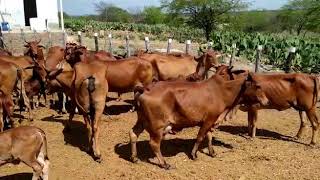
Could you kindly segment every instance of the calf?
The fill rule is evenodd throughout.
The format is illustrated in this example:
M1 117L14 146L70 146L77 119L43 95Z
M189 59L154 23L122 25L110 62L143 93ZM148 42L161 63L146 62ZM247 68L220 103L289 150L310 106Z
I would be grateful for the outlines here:
M43 130L35 127L27 126L22 126L17 128L11 129L0 133L0 166L10 162L15 164L21 161L33 169L33 175L32 180L37 180L41 177L44 180L48 180L49 166L49 162L47 150L47 143L46 136Z
M188 127L201 126L191 154L192 159L196 158L199 145L203 140L205 135L211 137L208 131L213 127L218 125L221 115L225 114L239 102L241 96L245 97L248 92L257 92L255 96L250 98L253 102L266 104L267 100L263 93L256 86L250 75L240 79L232 81L226 81L218 75L214 75L210 79L200 82L185 82L181 81L171 82L160 82L146 87L142 95L137 98L138 110L138 121L130 132L130 138L132 155L131 158L135 163L137 159L136 140L145 128L150 135L150 145L158 160L161 168L169 169L170 165L165 162L160 150L160 145L164 135L170 131L178 131ZM212 144L208 143L209 153L212 157L214 154Z

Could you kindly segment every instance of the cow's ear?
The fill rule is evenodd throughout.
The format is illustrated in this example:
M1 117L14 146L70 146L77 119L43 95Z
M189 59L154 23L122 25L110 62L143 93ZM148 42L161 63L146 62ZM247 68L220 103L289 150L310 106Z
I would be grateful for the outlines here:
M43 45L38 45L37 47L41 48L46 49Z
M251 72L249 72L247 77L246 81L248 81L252 82L253 80L253 76L255 75Z
M24 47L29 48L31 46L29 44L25 44Z

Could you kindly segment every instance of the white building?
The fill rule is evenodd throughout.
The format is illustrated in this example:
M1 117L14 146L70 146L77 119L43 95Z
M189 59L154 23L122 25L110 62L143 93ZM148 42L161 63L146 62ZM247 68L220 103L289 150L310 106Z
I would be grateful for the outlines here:
M58 4L59 6L58 0L0 0L0 22L4 21L9 23L9 24L12 29L19 28L23 28L29 25L32 29L39 30L45 30L48 24L50 28L54 23L56 28L59 23L58 14Z

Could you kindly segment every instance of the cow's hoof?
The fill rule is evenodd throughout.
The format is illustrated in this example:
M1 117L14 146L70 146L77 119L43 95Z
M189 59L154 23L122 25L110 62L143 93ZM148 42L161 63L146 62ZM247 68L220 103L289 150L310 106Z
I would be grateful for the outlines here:
M94 160L99 163L103 162L101 161L103 160L101 155L98 155L94 157Z
M208 155L213 158L217 156L217 155L213 149L213 147L210 151L209 149L209 154Z
M136 157L131 157L130 160L134 163L138 163L139 161L140 160Z
M171 170L176 168L174 167L169 164L165 163L165 164L160 165L160 167L166 170Z
M191 156L192 161L193 160L197 160L197 158L198 158L196 153L192 153Z

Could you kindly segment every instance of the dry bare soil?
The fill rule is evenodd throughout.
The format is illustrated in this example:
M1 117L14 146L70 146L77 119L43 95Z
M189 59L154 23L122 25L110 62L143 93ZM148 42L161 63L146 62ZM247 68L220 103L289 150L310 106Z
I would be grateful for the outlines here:
M43 107L34 111L36 119L31 125L38 126L46 132L48 140L49 156L51 162L50 180L109 179L227 179L320 179L320 148L307 146L311 139L311 128L306 131L302 139L295 141L290 137L295 135L299 127L298 113L292 110L281 112L270 110L260 111L258 125L257 138L253 140L247 139L245 135L247 122L245 113L239 111L235 120L223 123L214 134L214 145L217 155L214 159L206 155L207 149L205 148L198 155L198 160L194 161L187 158L191 151L198 128L192 128L186 129L162 143L162 151L168 163L177 168L167 171L149 163L147 159L153 156L148 143L149 135L145 132L140 136L138 144L138 155L141 160L138 164L134 164L129 161L130 151L128 132L136 122L136 113L129 112L130 106L127 102L109 101L106 111L110 116L104 115L101 121L101 128L100 143L104 161L100 164L94 161L82 148L87 144L85 127L81 116L76 116L70 133L63 133L63 123L67 122L68 115L59 116L55 111ZM0 179L13 179L18 180L31 179L32 170L22 163L18 165L7 165L0 167ZM123 96L126 101L131 100L132 94L127 94Z

